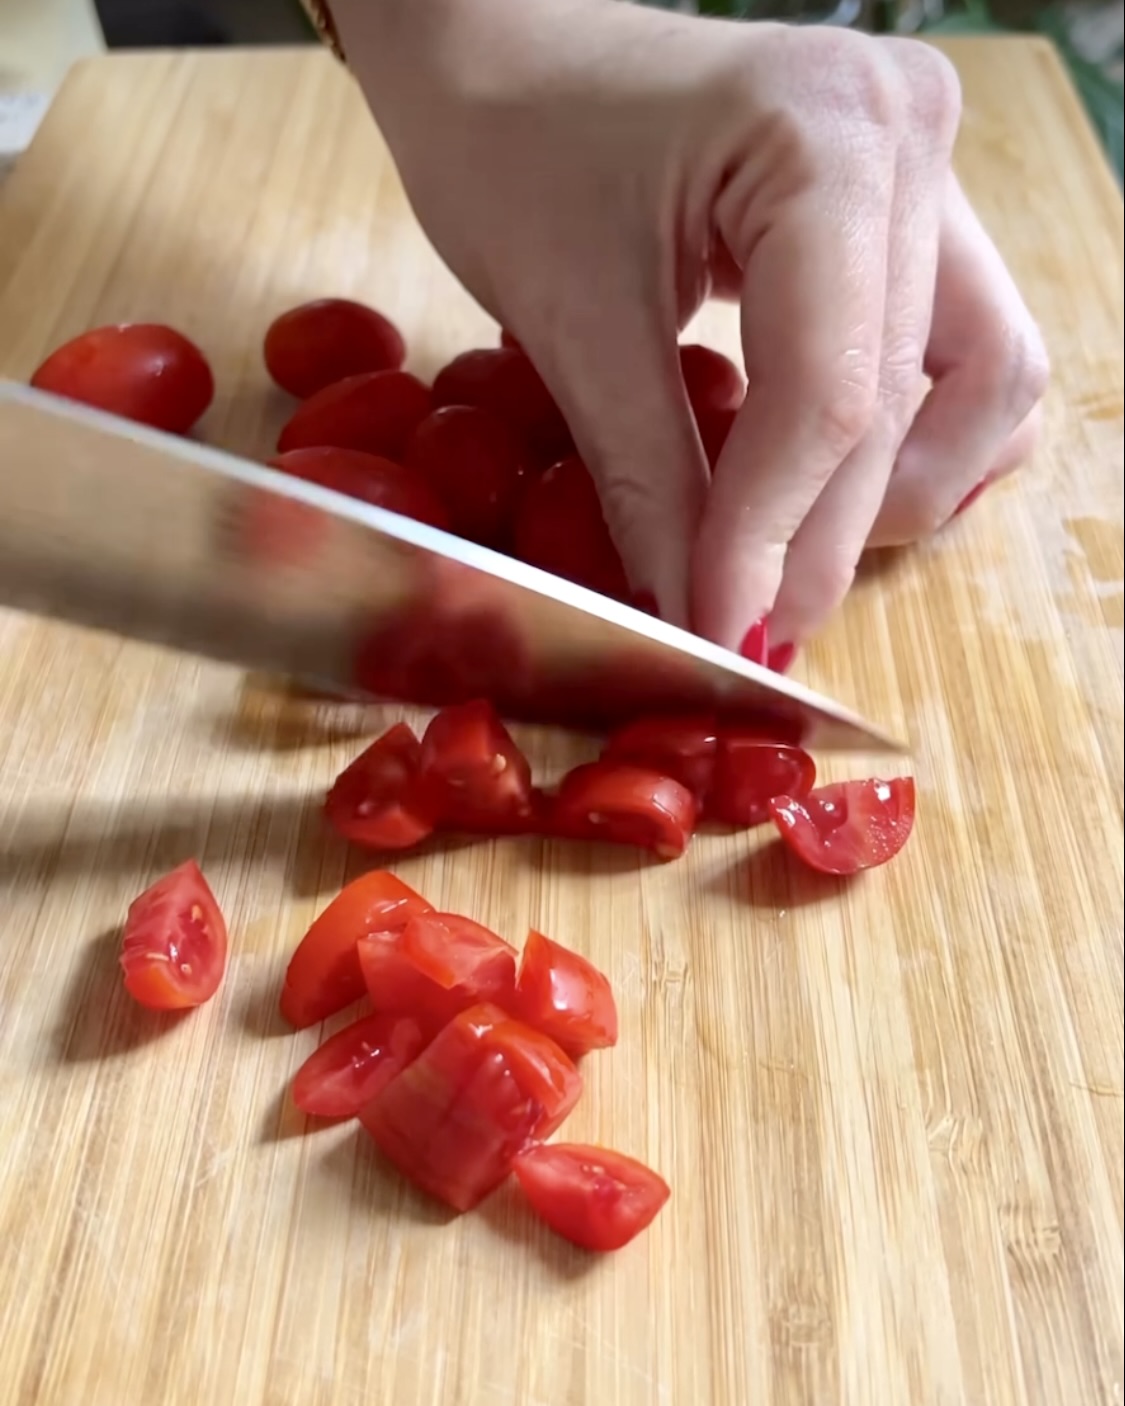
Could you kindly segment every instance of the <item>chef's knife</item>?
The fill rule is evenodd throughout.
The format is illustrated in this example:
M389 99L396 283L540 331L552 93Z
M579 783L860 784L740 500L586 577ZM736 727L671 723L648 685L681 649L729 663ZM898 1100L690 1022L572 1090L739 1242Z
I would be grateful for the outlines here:
M185 438L169 436L10 382L0 381L0 604L300 680L349 696L388 696L434 705L488 695L507 716L579 726L602 726L642 714L708 710L752 722L766 721L821 749L905 750L893 739L827 698L679 629L473 543Z

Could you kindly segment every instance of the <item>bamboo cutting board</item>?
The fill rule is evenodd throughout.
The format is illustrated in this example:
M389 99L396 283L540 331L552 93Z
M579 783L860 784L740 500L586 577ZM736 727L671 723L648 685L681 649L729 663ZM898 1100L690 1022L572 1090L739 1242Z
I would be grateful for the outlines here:
M951 45L967 91L959 170L1045 326L1055 365L1045 444L1032 467L920 551L869 565L841 617L802 664L807 679L915 741L920 821L901 859L851 885L811 882L760 835L702 837L684 862L652 868L631 854L521 840L435 848L396 867L430 899L521 940L531 923L591 955L610 972L621 1001L621 1044L588 1064L588 1090L567 1135L612 1143L661 1169L674 1197L650 1232L621 1255L593 1262L538 1228L508 1190L453 1224L389 1173L351 1126L307 1133L285 1090L319 1032L287 1033L274 1012L285 959L313 916L360 865L319 823L318 799L334 773L391 714L320 709L231 671L7 614L0 629L0 1403L60 1406L1104 1406L1122 1402L1122 204L1055 58L1039 41ZM329 292L366 298L401 322L420 373L496 332L443 269L415 227L387 156L344 75L320 52L115 56L79 66L0 195L0 372L24 378L48 349L93 323L167 319L204 345L218 377L206 438L261 457L288 409L260 364L261 333L278 310ZM155 1021L124 997L114 960L127 901L156 875L192 853L205 865L231 922L233 960L219 997L185 1020ZM541 770L585 754L581 740L522 732ZM733 316L711 312L702 330L717 345L736 344ZM834 761L829 774L866 774L861 758Z

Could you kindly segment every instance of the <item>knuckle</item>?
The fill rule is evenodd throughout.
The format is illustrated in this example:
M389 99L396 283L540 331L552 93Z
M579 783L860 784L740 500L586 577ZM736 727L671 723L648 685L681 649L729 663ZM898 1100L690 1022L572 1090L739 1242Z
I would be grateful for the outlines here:
M1014 426L1025 419L1044 396L1049 382L1050 368L1047 352L1037 330L1008 330L982 360L982 373L988 397Z
M940 138L944 144L951 144L960 122L962 107L962 90L956 68L946 56L928 44L912 39L894 41L900 69L904 77L912 125Z
M826 552L802 564L800 592L803 611L810 619L825 620L848 594L856 575L856 562L842 552Z
M811 399L821 441L840 459L852 450L867 434L874 421L879 395L879 377L877 372L851 368L844 374L821 375L821 390L814 390ZM810 377L809 385L816 387L816 380Z

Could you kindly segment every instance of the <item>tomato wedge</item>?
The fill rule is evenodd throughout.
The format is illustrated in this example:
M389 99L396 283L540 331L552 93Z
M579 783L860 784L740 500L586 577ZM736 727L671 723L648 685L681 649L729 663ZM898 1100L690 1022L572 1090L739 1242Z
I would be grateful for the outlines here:
M603 759L633 764L671 777L687 788L701 804L710 792L720 737L714 719L707 717L643 718L620 728L611 735L602 753Z
M524 1022L550 1036L574 1059L594 1049L612 1047L618 1039L618 1016L612 989L606 976L584 957L533 930L529 934L522 954L515 993L515 1012Z
M349 883L316 919L290 959L280 1002L282 1016L298 1029L310 1026L341 1010L364 995L366 989L357 951L358 940L369 933L386 931L405 926L411 917L431 911L431 904L390 873L376 869Z
M482 699L443 708L429 723L421 744L421 774L429 802L444 827L494 833L526 830L534 812L530 765L490 704Z
M713 785L706 809L710 818L742 828L752 827L771 819L770 801L780 795L800 800L808 795L815 781L816 771L812 757L803 748L769 740L761 734L724 732L719 739Z
M276 446L280 454L301 448L332 447L361 451L398 461L415 429L433 407L429 389L412 374L399 370L387 370L351 376L327 386L302 403L283 427Z
M359 963L369 996L376 1010L411 1015L430 1036L466 1009L485 1002L512 1009L516 977L515 949L492 931L467 918L451 913L424 913L411 918L403 929L367 934L357 945Z
M551 826L554 833L575 839L597 839L642 846L666 861L680 856L685 850L696 823L698 810L694 795L677 780L652 770L605 760L577 767L564 777L551 810Z
M125 922L120 957L126 991L143 1006L155 1010L180 1010L199 1006L215 994L224 976L228 944L227 927L220 908L197 863L190 859L154 883L131 903Z
M804 863L825 874L848 875L886 863L901 850L912 832L915 813L915 785L912 777L902 777L887 781L873 778L826 785L800 799L784 795L769 801L770 812L783 841Z
M421 744L407 724L398 723L370 746L337 777L326 798L325 814L332 827L347 840L375 849L404 849L426 838L434 830L434 815L427 803L420 776Z
M489 1005L470 1008L448 1024L419 1057L385 1087L361 1113L361 1121L384 1155L418 1187L459 1211L470 1210L506 1177L516 1156L531 1141L549 1136L572 1110L581 1093L582 1079L573 1063L553 1041Z
M534 1211L551 1229L581 1248L601 1252L619 1250L649 1226L670 1197L670 1188L658 1174L634 1159L609 1149L583 1144L541 1144L526 1149L516 1159L512 1170Z
M378 1013L365 1017L345 1027L319 1046L302 1065L294 1079L292 1094L295 1105L306 1114L327 1118L353 1118L422 1051L426 1042L419 1024L407 1017Z

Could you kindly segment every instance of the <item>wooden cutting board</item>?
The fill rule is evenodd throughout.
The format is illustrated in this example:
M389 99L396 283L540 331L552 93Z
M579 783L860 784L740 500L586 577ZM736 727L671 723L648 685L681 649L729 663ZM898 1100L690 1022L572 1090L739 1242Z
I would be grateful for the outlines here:
M555 1239L507 1191L453 1224L394 1177L351 1126L307 1133L285 1090L319 1032L286 1033L275 1012L285 959L313 916L362 862L323 830L317 808L324 786L387 716L303 705L235 672L8 614L0 630L0 1402L66 1406L955 1406L1109 1406L1122 1396L1122 203L1056 59L1042 42L951 44L967 93L959 170L1044 325L1055 364L1045 444L1031 468L918 552L870 565L837 623L803 662L805 678L915 740L919 826L901 860L850 885L811 882L762 835L700 838L682 863L650 867L631 854L519 840L435 848L396 867L429 898L521 940L530 923L587 952L610 972L621 1000L621 1044L588 1064L588 1092L568 1131L646 1158L669 1178L674 1199L650 1232L621 1255L594 1262ZM288 406L266 383L259 343L272 316L309 296L365 297L401 322L420 373L496 332L442 267L416 228L388 158L345 76L317 51L109 57L77 68L0 196L0 372L24 378L50 347L94 323L168 319L206 347L219 382L205 437L257 457L266 454ZM114 959L125 905L156 874L194 853L229 914L234 953L219 997L181 1022L154 1020L124 997ZM581 740L523 732L538 767L585 754ZM736 345L733 316L713 311L701 329L716 345ZM866 774L859 758L834 761L829 774Z

